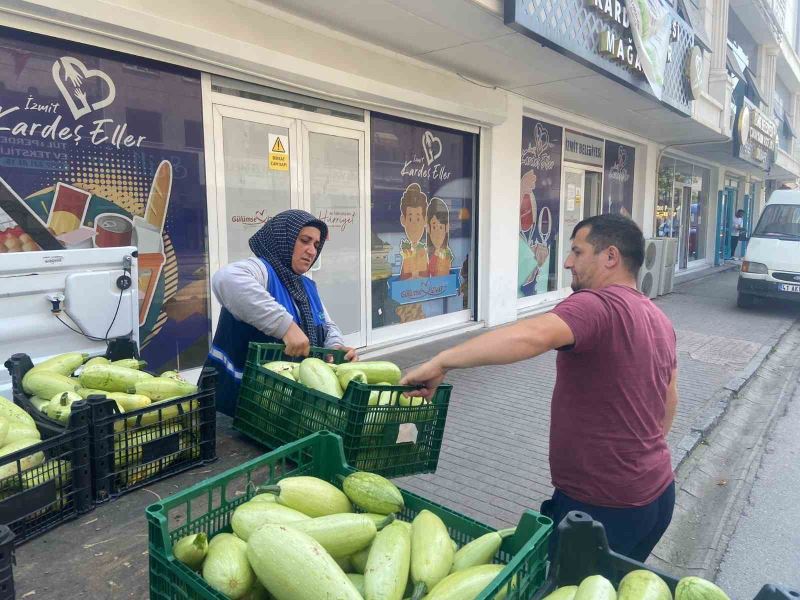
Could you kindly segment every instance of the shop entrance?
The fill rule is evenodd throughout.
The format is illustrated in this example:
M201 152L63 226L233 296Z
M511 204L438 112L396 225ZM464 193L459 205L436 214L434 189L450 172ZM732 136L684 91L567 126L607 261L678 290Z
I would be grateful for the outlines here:
M571 237L573 229L577 223L586 218L600 214L602 210L602 195L603 175L602 170L589 167L569 164L564 166L564 178L562 206L563 222L561 229L563 233L562 238L560 258L560 266L561 276L560 287L569 287L572 280L571 272L563 267L564 262L571 249Z
M249 99L223 96L223 104L213 103L214 148L217 201L216 228L217 254L219 266L251 256L248 243L250 237L275 214L290 208L307 210L327 223L330 232L323 253L309 274L317 284L328 311L344 335L346 345L356 347L366 346L366 262L365 139L363 111L353 111L353 118L332 116L330 107L318 113ZM212 315L216 318L219 308L215 298Z

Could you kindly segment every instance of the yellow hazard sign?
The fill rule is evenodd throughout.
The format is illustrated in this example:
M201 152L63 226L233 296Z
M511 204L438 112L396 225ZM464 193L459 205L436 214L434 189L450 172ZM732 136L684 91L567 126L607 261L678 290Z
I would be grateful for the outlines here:
M270 170L288 171L289 167L288 136L276 134L269 134L269 155L268 166Z

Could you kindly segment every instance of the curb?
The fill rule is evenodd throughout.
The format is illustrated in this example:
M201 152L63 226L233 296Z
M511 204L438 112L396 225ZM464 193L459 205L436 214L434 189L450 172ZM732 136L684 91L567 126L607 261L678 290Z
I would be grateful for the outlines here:
M690 428L690 432L682 437L673 451L673 468L676 472L695 449L726 413L731 401L752 378L784 336L789 332L796 322L793 320L776 331L744 368L739 371L720 389L712 395L706 406L696 418Z

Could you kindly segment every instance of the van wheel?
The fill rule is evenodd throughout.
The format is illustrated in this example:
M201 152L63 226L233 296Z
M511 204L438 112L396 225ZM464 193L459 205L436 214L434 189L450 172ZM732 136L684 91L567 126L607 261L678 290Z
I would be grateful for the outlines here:
M749 294L740 293L737 294L737 306L740 308L750 308L754 306L755 302L755 297Z

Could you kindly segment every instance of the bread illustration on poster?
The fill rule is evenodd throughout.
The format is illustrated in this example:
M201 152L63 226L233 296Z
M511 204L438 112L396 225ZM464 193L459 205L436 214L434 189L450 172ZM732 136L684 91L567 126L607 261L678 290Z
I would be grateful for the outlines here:
M132 224L132 244L137 247L139 253L138 262L139 273L140 319L140 326L145 323L166 258L164 251L163 232L168 209L173 177L172 164L164 159L159 165L153 179L143 217L134 216Z

